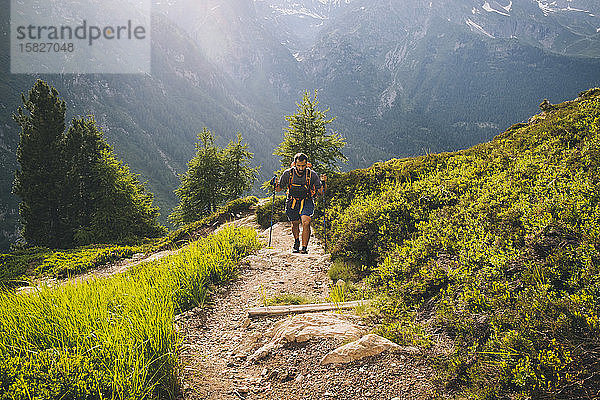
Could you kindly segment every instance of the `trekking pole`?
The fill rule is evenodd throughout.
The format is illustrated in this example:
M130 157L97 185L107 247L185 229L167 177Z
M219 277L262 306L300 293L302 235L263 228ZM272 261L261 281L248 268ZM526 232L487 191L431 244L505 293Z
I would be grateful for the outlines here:
M323 192L323 226L324 246L324 250L327 251L327 221L326 208L327 210L326 203L326 198L325 189Z
M272 209L270 221L269 243L268 245L269 249L271 247L272 235L273 217L274 211L275 193L276 193L274 183L276 178L274 177L272 181L270 182L273 182L273 188Z

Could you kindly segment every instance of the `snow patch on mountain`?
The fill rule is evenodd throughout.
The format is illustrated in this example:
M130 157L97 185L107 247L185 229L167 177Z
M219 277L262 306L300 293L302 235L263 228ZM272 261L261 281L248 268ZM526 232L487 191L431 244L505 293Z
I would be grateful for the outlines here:
M302 7L295 9L282 8L275 5L270 5L271 9L275 12L279 13L281 15L294 15L302 17L308 17L321 20L326 20L329 18L326 16L320 15L307 9Z
M475 31L483 34L491 38L495 38L494 36L486 31L479 25L473 21L469 18L466 18L468 19L464 22L472 29L470 30Z
M482 7L485 11L490 12L494 12L504 16L509 16L511 15L493 8L489 3L488 1L485 1L484 5ZM511 7L512 5L512 1L510 5ZM505 10L505 8L503 7L501 8Z
M570 12L570 11L575 12L581 12L586 13L591 16L595 16L588 11L590 10L586 10L572 7L568 3L566 7L560 8L557 7L557 1L552 1L550 2L546 0L536 0L540 9L541 9L546 16L550 14L550 13L554 13L563 11Z
M556 10L551 8L548 4L547 2L538 0L537 2L539 7L546 16L550 13L552 13L556 11Z

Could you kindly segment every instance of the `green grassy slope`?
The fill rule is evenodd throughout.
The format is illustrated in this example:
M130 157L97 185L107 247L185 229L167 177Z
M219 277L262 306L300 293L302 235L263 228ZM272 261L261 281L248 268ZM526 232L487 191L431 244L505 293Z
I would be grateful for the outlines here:
M380 296L377 318L382 333L399 342L415 343L429 349L430 360L440 367L441 384L463 397L490 398L598 398L600 385L600 138L600 88L582 93L575 101L560 104L532 118L528 124L517 124L491 141L462 151L430 155L375 164L369 169L353 171L331 179L327 214L331 224L328 233L332 255L367 276L367 281Z
M29 295L0 291L0 399L171 399L177 396L177 357L178 335L174 329L174 315L204 303L214 285L227 281L236 275L238 260L260 247L253 229L228 227L216 234L199 240L177 254L160 260L137 265L126 272L107 278L44 288Z

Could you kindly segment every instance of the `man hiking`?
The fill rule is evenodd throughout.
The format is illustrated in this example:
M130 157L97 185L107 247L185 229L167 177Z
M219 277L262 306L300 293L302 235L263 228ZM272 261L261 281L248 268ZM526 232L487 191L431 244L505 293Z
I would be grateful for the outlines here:
M277 184L275 184L276 178L273 179L271 184L275 186L275 191L281 191L287 189L286 212L287 217L292 223L292 232L294 239L293 252L298 253L307 254L309 249L307 249L311 231L310 225L315 206L313 199L317 193L322 195L326 187L326 175L319 176L317 173L309 168L308 157L303 153L297 153L290 169L284 171ZM302 225L302 246L300 249L300 222Z

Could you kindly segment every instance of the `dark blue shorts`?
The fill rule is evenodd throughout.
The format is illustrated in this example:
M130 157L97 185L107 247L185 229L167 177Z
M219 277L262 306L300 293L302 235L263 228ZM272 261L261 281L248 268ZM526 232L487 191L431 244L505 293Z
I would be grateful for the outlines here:
M302 215L312 217L315 207L313 198L307 198L303 200L288 198L286 202L286 214L290 222L291 221L296 221L300 220Z

